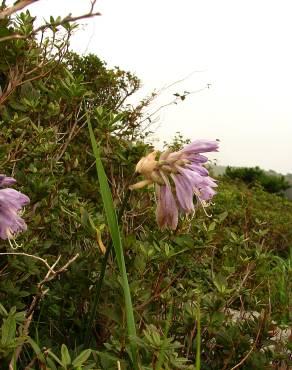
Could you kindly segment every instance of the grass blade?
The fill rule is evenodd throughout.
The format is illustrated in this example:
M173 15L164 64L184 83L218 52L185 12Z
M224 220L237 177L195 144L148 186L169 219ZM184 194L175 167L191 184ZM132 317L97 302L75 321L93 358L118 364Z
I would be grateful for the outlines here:
M198 306L197 311L197 326L196 345L196 370L200 370L201 366L201 328L201 317L200 306Z
M124 295L127 323L127 328L130 341L132 355L134 368L138 370L137 357L137 347L135 342L136 333L133 309L129 285L127 275L122 245L120 232L118 224L117 216L113 201L111 192L101 159L99 149L95 138L90 120L87 119L91 142L96 163L96 166L102 199L108 225L117 260L118 267L121 275Z

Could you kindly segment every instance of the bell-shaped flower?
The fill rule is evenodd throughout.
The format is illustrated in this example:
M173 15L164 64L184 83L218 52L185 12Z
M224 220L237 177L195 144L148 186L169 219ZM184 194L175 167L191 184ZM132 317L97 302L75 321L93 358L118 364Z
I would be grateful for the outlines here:
M164 152L159 156L159 160L156 160L157 152L153 152L142 158L138 163L135 171L143 175L146 179L131 186L130 189L138 189L150 184L155 184L155 190L157 201L156 217L158 225L161 229L168 227L175 230L177 226L179 211L184 214L193 214L198 206L206 207L208 203L216 193L213 188L217 187L215 180L210 177L207 169L203 165L209 159L200 153L210 152L218 150L218 141L197 140L189 144L179 151L173 152L169 150Z
M29 203L30 199L25 195L13 189L9 188L0 189L0 239L11 239L17 234L21 232L26 230L27 226L24 220L19 216L19 212L21 211L22 207ZM14 184L16 180L10 177L7 177L3 175L0 175L0 187Z

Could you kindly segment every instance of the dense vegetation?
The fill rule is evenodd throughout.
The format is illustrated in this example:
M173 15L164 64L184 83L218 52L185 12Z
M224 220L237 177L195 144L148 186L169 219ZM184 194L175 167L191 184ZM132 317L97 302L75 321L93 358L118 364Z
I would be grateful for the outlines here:
M0 19L0 36L9 38L0 43L0 172L17 178L19 190L30 196L31 202L24 215L29 229L17 238L18 245L0 240L0 313L1 317L0 350L0 368L35 369L133 369L126 324L124 298L114 252L110 256L96 314L91 324L90 318L100 275L104 249L110 246L110 235L102 204L86 120L88 114L101 151L101 156L109 181L117 211L131 181L135 166L140 157L152 149L145 141L143 108L149 104L151 98L134 107L127 104L127 98L139 89L140 82L134 75L116 68L111 69L95 55L80 56L68 50L73 26L68 23L57 27L54 19L38 39L32 33L34 20L27 11L14 18ZM158 230L155 220L155 201L152 190L144 189L132 193L120 222L126 264L134 308L140 369L198 369L198 355L201 369L282 369L289 366L291 344L287 335L280 337L280 329L291 326L292 225L292 203L266 191L262 183L246 183L219 177L219 188L213 205L208 208L209 217L200 209L192 219L181 219L175 232ZM57 274L48 279L48 268L42 261L28 256L8 254L18 252L40 257L51 265L58 259ZM15 32L26 37L9 39ZM90 336L85 332L90 322ZM175 140L176 147L182 144L180 140Z

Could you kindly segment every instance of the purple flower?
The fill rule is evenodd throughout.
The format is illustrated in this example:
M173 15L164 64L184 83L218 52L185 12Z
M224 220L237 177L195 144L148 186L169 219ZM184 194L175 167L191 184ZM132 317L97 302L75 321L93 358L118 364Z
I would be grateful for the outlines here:
M26 230L27 226L24 220L19 216L19 212L22 208L24 206L30 202L29 198L25 195L15 190L10 188L0 189L0 239L11 239L17 234L21 232ZM11 177L7 177L3 175L0 175L0 187L1 187L13 184L17 181Z
M157 152L153 152L140 160L136 167L136 171L144 175L145 180L131 186L130 189L137 189L155 182L155 191L157 199L157 204L156 217L158 225L161 229L169 227L175 231L178 221L178 215L179 211L184 214L193 214L198 206L206 207L208 203L216 193L213 188L217 187L215 180L210 177L207 169L203 167L203 163L207 162L208 158L200 154L205 152L218 151L218 141L197 140L185 146L182 150L175 152L168 150L164 152L160 155L159 160L156 160ZM194 196L196 201L194 202Z
M155 189L157 196L157 200L156 219L159 226L162 227L167 224L171 229L176 229L178 221L178 211L175 199L169 186L162 186L156 183Z
M12 185L16 183L16 180L14 178L10 177L6 177L5 175L1 174L0 175L0 188L7 186Z

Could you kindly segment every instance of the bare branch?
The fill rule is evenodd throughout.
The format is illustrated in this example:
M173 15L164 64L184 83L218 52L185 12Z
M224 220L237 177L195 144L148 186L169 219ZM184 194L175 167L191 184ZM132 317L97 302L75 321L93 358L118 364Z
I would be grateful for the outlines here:
M39 286L40 287L47 283L48 282L52 280L58 275L66 271L70 264L71 264L79 257L79 253L78 253L73 257L62 267L59 270L55 271L54 270L54 275L51 275L48 271L48 273L44 279L38 284ZM58 262L61 256L59 256L59 257L55 264Z
M187 96L189 95L198 93L203 91L207 89L209 87L207 86L197 90L189 92L184 93L186 94L176 96L173 100L163 105L162 105L153 112L147 115L140 123L141 124L148 120L151 124L151 120L153 116L154 116L163 109L169 106L174 105L183 100L182 97L183 96ZM148 125L141 131L143 131L148 128L149 125ZM168 85L171 86L173 85Z
M89 12L85 14L78 16L72 17L71 14L68 15L59 21L58 22L50 23L43 24L43 25L37 28L26 35L16 33L3 37L0 38L0 42L11 40L20 39L26 39L31 37L35 35L39 32L44 31L52 27L57 27L65 24L66 23L70 23L75 22L79 20L96 16L100 16L102 14L99 12L93 12L93 9L95 2L94 0L91 4L91 8Z
M25 253L19 252L6 252L4 253L0 253L0 255L19 255L29 257L40 261L45 264L45 265L51 273L55 274L54 270L51 267L46 260L40 257L33 255Z
M0 12L0 19L4 19L8 17L14 13L20 10L21 10L29 5L38 1L40 0L23 0L21 1L20 1L16 4L1 11Z

